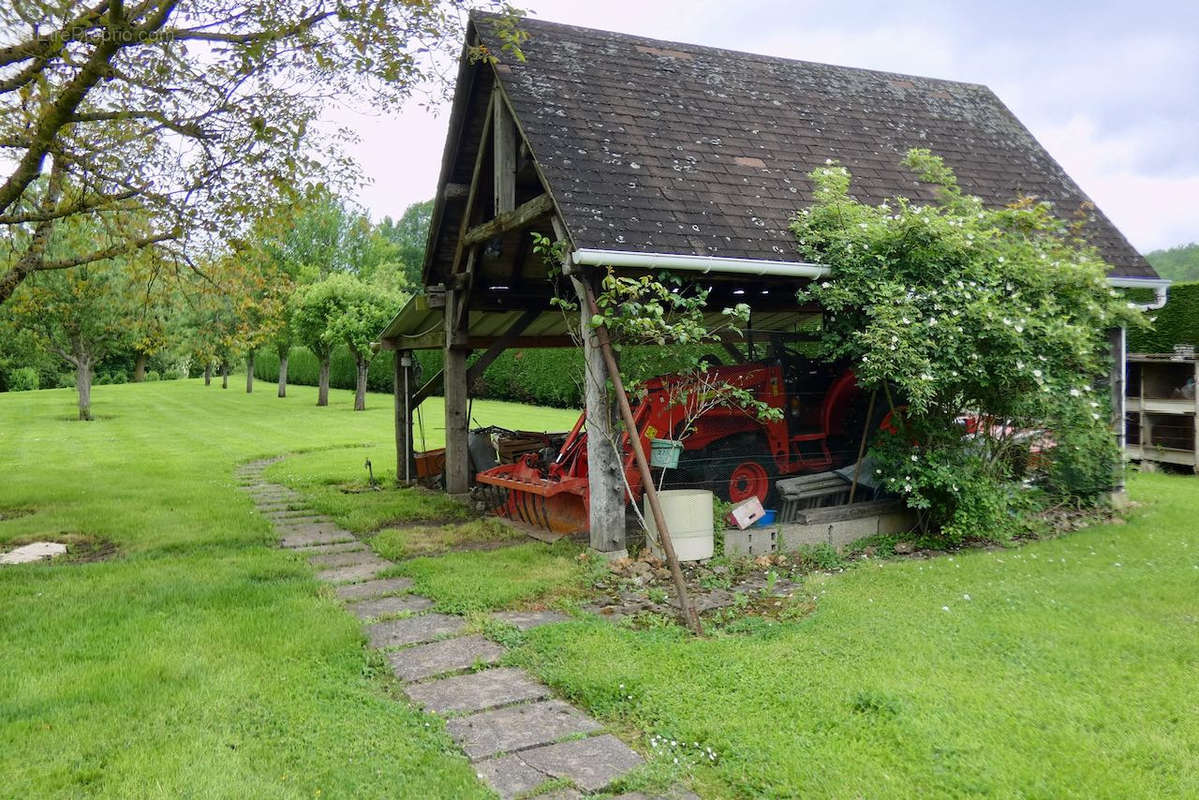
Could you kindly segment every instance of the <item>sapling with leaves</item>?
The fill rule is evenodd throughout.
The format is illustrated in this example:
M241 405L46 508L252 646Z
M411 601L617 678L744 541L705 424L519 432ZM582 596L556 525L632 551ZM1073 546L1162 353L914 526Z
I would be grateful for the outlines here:
M334 337L344 342L355 362L356 372L356 386L354 410L359 411L365 410L368 371L375 354L373 347L380 333L403 304L406 297L398 293L366 283L351 276L343 275L330 278L337 283L341 298L339 309L329 320L330 329Z
M802 259L831 266L831 275L798 294L800 303L816 302L825 310L820 342L824 358L851 361L860 387L885 393L907 409L897 417L894 434L877 436L872 449L883 484L919 512L925 530L955 541L977 536L1003 538L1020 525L1028 495L1019 493L1014 431L1049 430L1067 423L1075 434L1081 426L1107 445L1092 450L1101 471L1113 476L1117 460L1105 393L1095 388L1107 373L1106 330L1142 324L1140 313L1106 283L1107 266L1078 230L1062 221L1048 204L1022 197L1003 208L989 208L961 190L951 169L926 150L911 150L904 160L919 180L936 188L937 201L925 203L899 197L871 207L850 196L851 173L833 161L811 173L815 202L796 216L792 224ZM1095 499L1094 481L1076 491ZM962 426L962 415L971 415L971 433Z

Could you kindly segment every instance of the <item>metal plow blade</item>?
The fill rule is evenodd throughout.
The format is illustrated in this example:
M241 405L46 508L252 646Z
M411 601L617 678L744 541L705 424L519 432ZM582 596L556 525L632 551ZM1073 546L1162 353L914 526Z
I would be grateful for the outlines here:
M487 487L486 497L490 513L556 534L571 535L588 530L587 483L586 478L569 478L558 480L542 477L536 470L520 463L508 465L502 465L478 474L476 480Z

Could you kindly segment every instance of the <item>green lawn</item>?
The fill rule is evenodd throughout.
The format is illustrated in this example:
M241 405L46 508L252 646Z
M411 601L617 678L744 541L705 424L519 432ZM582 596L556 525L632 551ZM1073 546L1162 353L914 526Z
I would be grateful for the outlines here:
M367 655L357 620L341 610L301 558L272 548L271 530L233 480L235 463L286 451L355 446L303 458L324 468L327 480L364 481L367 456L385 481L394 473L390 397L371 395L368 412L352 413L352 393L334 391L328 408L315 408L315 388L294 386L282 401L267 384L253 395L187 382L96 387L94 397L97 423L73 422L73 393L67 390L0 394L0 511L34 510L0 522L0 542L68 532L111 540L120 557L104 562L0 568L0 797L354 797L467 798L488 796L435 720L396 700L381 660ZM575 413L476 401L473 416L484 424L560 427L573 423ZM440 513L413 493L342 495L352 505L375 504L370 514L385 520ZM435 399L424 408L426 420L438 420L440 407ZM431 446L442 438L435 421L427 429Z
M684 744L703 797L839 798L1199 798L1199 486L1196 477L1144 475L1132 481L1133 496L1144 504L1126 525L1106 525L1011 550L977 551L925 561L873 562L834 576L810 576L804 589L817 600L817 611L801 622L774 625L751 635L695 640L678 630L632 631L594 620L531 631L514 658L602 719L644 732L642 744L651 751L653 735ZM717 756L695 758L695 744Z
M0 394L0 511L35 510L0 522L0 542L66 532L115 541L120 554L112 561L0 569L0 797L486 797L436 721L400 702L381 662L365 653L358 624L314 580L301 558L272 548L270 529L234 484L233 465L249 458L304 451L271 467L268 476L296 487L393 558L435 551L447 543L513 543L445 502L416 491L341 492L365 485L365 458L386 481L394 467L389 398L370 396L371 411L354 415L349 392L333 392L331 408L314 407L315 389L295 387L287 400L187 382L97 387L95 424L73 423L70 391ZM805 578L816 611L798 621L749 626L751 633L694 639L673 626L638 631L587 618L510 637L518 647L510 655L651 754L651 777L689 779L704 798L1199 798L1199 489L1194 477L1147 475L1134 478L1131 520L1007 550L976 551L925 561L868 562L842 573ZM527 544L406 561L398 566L445 609L466 611L572 600L582 580L570 545ZM473 415L482 424L561 429L573 423L574 413L476 401ZM425 412L430 447L440 442L439 407L431 403ZM406 520L423 521L422 535L400 528Z

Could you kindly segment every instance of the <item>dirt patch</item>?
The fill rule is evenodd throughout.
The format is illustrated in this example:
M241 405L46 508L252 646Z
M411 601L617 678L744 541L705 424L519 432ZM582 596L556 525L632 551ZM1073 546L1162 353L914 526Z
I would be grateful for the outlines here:
M31 507L0 507L0 521L5 521L31 515L37 510Z
M800 566L786 555L773 554L752 559L715 559L696 562L684 562L681 566L691 601L708 624L734 630L746 617L765 622L771 619L792 619L810 613L813 606L792 571ZM599 596L585 608L604 617L637 627L654 627L677 616L677 602L670 573L663 562L648 551L643 551L637 559L619 559L596 571L593 586Z
M87 563L110 560L119 556L120 551L116 543L110 540L96 535L78 532L60 532L52 534L34 534L15 538L7 542L7 549L35 542L57 542L67 545L67 554L47 560L45 563L63 564L68 563Z

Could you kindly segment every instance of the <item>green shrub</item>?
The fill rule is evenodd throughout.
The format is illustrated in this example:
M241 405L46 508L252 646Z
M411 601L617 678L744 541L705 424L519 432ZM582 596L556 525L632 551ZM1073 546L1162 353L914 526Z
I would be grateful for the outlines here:
M148 370L145 374L145 381L150 382L156 382L161 380L161 376L159 372L155 370Z
M55 384L57 388L75 388L75 372L64 372L57 375Z
M482 399L502 400L554 407L579 408L582 404L582 361L579 349L571 348L509 350L501 354L488 368L474 387L473 396ZM677 370L684 361L678 349L650 347L626 348L621 356L626 372L636 380ZM307 348L294 347L289 354L288 382L297 385L317 385L319 362ZM330 384L332 388L352 389L356 386L354 362L346 348L336 348L330 362ZM370 391L390 393L393 389L393 355L384 353L374 359L368 371L368 387ZM428 380L442 369L442 352L438 350L423 350L414 352L421 369L420 383ZM279 360L275 352L259 352L255 362L255 374L258 379L273 382L278 380ZM685 354L714 352L728 358L718 347L688 349ZM470 363L480 356L475 353Z
M8 374L7 379L8 387L10 391L28 391L40 389L40 380L38 372L34 367L22 367L13 370Z
M1084 504L1092 504L1112 489L1120 455L1113 436L1106 428L1090 424L1097 414L1102 421L1110 418L1110 409L1107 402L1083 396L1064 398L1060 408L1050 421L1054 446L1049 453L1044 475L1045 488L1057 496L1073 499Z

